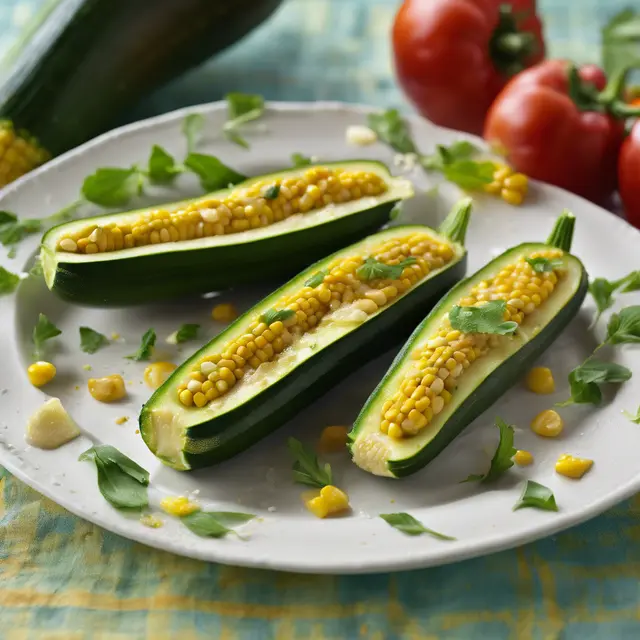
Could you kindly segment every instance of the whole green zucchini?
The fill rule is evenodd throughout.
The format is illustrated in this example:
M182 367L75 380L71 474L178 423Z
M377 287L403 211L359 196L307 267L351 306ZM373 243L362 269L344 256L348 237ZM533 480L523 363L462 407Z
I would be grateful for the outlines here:
M0 128L0 187L48 159L82 143L113 126L121 113L153 90L237 41L268 17L282 0L61 0L48 3L0 65L0 117L7 120Z
M377 233L314 264L244 314L179 367L144 406L140 416L140 433L151 451L166 464L183 471L217 463L243 451L289 419L356 368L403 339L432 302L464 274L466 259L463 243L470 212L470 200L464 200L450 215L438 233L424 226L400 226Z
M489 407L520 378L577 314L587 292L587 274L581 262L569 253L575 219L567 212L559 218L551 236L545 244L525 243L509 249L453 288L437 305L416 329L362 409L350 434L350 448L354 461L359 467L376 475L395 477L407 476L417 471L433 459L473 420ZM505 334L456 330L459 319L471 307L480 307L505 303L504 316L498 311L497 322L506 321L500 328Z

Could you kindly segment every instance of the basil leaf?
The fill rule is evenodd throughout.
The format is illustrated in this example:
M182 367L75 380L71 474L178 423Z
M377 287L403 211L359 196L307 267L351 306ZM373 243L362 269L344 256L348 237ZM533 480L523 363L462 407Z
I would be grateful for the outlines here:
M621 365L589 358L586 362L570 371L569 378L571 398L563 403L558 403L558 406L567 406L571 404L584 404L588 403L598 405L602 403L602 393L599 385L606 383L622 383L629 379L632 373L629 369Z
M417 262L413 256L402 261L396 265L389 265L379 261L374 258L367 258L363 264L356 271L357 276L363 281L367 281L375 279L388 279L395 280L399 279L402 275L404 268Z
M408 535L413 536L421 535L425 533L442 540L455 540L456 538L440 533L426 527L419 521L409 514L405 513L393 513L389 514L380 514L380 517L391 526Z
M295 460L293 467L293 474L294 482L319 489L332 484L332 473L330 465L327 462L322 468L319 464L316 455L312 451L305 449L304 445L298 440L294 438L288 438L288 447Z
M0 226L10 223L18 221L18 216L11 212L0 210Z
M264 198L268 200L272 200L277 198L280 192L280 188L281 188L279 184L274 184L266 189L263 194Z
M593 324L597 322L603 312L613 305L613 294L615 291L615 283L609 281L603 278L597 278L589 283L589 290L595 302L597 309L597 313L594 319Z
M86 200L104 207L118 207L126 205L139 190L139 180L133 180L139 178L138 171L134 166L129 169L106 167L97 169L95 173L85 178L81 190L82 195Z
M430 155L425 155L420 158L420 162L425 169L442 171L446 165L459 160L467 160L480 151L478 147L465 140L455 141L451 146L440 145L436 145L435 152Z
M304 285L308 287L315 288L321 285L324 281L325 276L328 275L328 270L320 270L314 274L309 278L305 281Z
M41 356L43 343L61 334L61 331L51 322L49 320L45 314L40 313L35 328L34 326L32 337L34 345L34 352L37 357Z
M311 158L300 153L295 152L291 156L291 161L294 168L297 168L311 165L313 164Z
M93 354L101 348L108 345L109 341L106 336L88 327L79 327L81 346L81 350L86 353Z
M367 120L367 126L375 132L379 139L391 147L396 151L403 154L412 153L417 153L417 149L414 143L408 126L397 109L392 109L379 113L373 113L368 115Z
M296 314L295 311L288 309L284 309L278 310L274 309L270 309L263 313L260 318L265 324L270 325L276 322L280 321L284 321Z
M485 185L491 183L496 169L494 163L490 162L478 162L470 160L460 160L444 165L442 172L446 179L464 189L473 190L481 189Z
M92 447L81 454L78 461L94 460L97 455L106 463L111 463L119 467L125 473L133 478L138 482L144 485L148 485L150 477L148 472L134 461L111 445L101 444Z
M480 333L504 335L510 335L514 333L518 326L516 322L503 320L506 309L506 301L502 300L496 300L487 302L481 306L477 307L466 306L462 307L457 305L453 306L449 314L450 323L453 329L462 331L464 333Z
M478 474L470 475L464 482L475 481L488 482L493 481L504 473L514 465L513 457L517 451L513 445L514 441L514 427L497 418L496 425L499 430L499 443L491 461L489 469L485 474L477 475Z
M551 511L558 511L558 509L553 492L547 487L532 480L527 480L524 487L521 495L513 510L530 507Z
M611 344L640 343L640 305L625 307L618 313L611 316L607 329L607 336L605 343Z
M156 334L154 329L149 329L143 336L138 351L130 355L124 357L136 361L148 360L152 353L156 340Z
M204 127L204 117L200 114L194 113L186 116L183 121L182 126L182 132L186 138L187 146L187 153L189 154L193 152L198 143Z
M205 191L214 191L225 188L243 181L246 177L225 165L216 157L208 155L195 153L189 153L184 162L186 168L199 176L202 187Z
M20 281L20 277L18 275L11 272L0 266L0 295L3 295L11 293L15 290Z
M635 416L629 412L625 411L623 411L623 413L630 421L635 423L636 424L640 424L640 406L636 412Z
M231 141L247 149L251 147L247 141L239 134L238 129L243 125L262 116L264 109L264 98L256 94L231 93L226 96L228 108L228 119L223 128L223 134Z
M176 341L179 344L196 338L200 325L198 324L183 324L178 330L175 335Z
M163 148L158 145L153 145L150 157L148 163L148 174L151 182L159 184L164 184L172 182L181 171L176 165L174 158Z
M226 512L211 512L197 511L181 518L181 521L195 534L202 537L209 537L218 538L223 537L234 530L227 527L226 524L242 524L254 518L253 514Z
M543 257L536 257L534 258L525 258L525 260L532 268L536 273L549 273L555 270L563 267L564 263L562 259L556 258L551 260Z

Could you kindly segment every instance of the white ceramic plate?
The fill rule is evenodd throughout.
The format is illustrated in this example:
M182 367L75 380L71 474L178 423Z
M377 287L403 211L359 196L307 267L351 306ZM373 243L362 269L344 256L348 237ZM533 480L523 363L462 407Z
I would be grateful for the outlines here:
M567 425L561 438L545 441L527 428L534 414L568 397L567 372L590 353L605 328L602 321L594 333L587 329L595 309L589 299L578 317L540 361L554 370L558 389L553 396L537 396L517 386L508 392L424 471L403 481L373 477L359 470L342 454L330 457L338 484L349 492L354 513L348 517L319 521L304 509L300 497L302 487L292 484L286 438L293 434L312 444L327 424L349 424L393 356L382 354L279 431L230 462L213 469L185 475L160 465L137 435L137 413L151 392L141 381L145 365L122 358L137 349L142 332L153 326L159 335L157 358L181 362L196 345L176 349L162 341L184 321L202 324L204 342L222 328L210 320L212 298L129 309L100 310L75 307L57 300L42 283L27 280L12 296L0 297L0 318L3 365L0 369L0 463L23 481L80 516L131 539L188 556L231 564L312 572L354 573L414 568L445 563L514 546L561 530L593 516L640 489L640 428L621 415L623 409L636 411L640 396L640 349L624 346L609 355L637 372L602 408L574 407L562 410ZM291 152L302 152L327 161L360 157L393 162L393 153L381 144L356 149L345 143L345 127L364 122L366 110L342 104L304 104L270 104L263 121L264 129L250 134L250 152L223 140L219 134L225 113L224 104L208 105L137 123L105 135L57 159L1 192L0 208L26 216L48 215L76 198L82 179L95 168L144 162L153 143L161 144L178 157L184 155L185 143L180 131L182 118L191 110L206 116L206 135L200 149L251 175L288 166ZM574 249L592 275L616 278L640 266L640 234L615 216L575 196L552 187L535 184L525 207L513 208L492 197L479 197L468 233L469 274L512 244L546 239L556 216L566 206L577 215ZM195 536L177 521L167 517L163 528L153 530L111 508L99 495L93 465L76 459L93 442L111 443L151 471L152 498L198 491L203 507L221 510L250 511L260 517L242 529L251 539L204 539ZM58 450L47 452L28 447L23 437L27 416L49 396L58 396L86 434ZM516 446L534 452L534 466L512 470L494 485L458 484L463 477L486 468L498 434L492 424L496 415L517 426ZM48 346L60 374L43 392L31 387L24 372L30 361L29 337L39 312L45 312L64 332ZM402 220L436 225L459 194L452 185L443 185L437 194L421 194L407 206ZM86 378L119 372L130 382L128 401L114 406L98 404L86 391ZM558 514L529 509L512 512L524 478L532 478L552 488L560 508ZM427 536L409 538L385 524L378 513L408 511L427 526L458 538L445 543ZM594 468L579 482L555 475L554 461L564 452L595 459ZM117 331L123 339L92 356L79 351L78 326L87 325L108 335ZM423 150L458 139L460 135L412 118L414 136ZM196 181L184 176L175 189L153 191L156 202L181 199L199 193ZM14 271L28 267L38 241L34 236L21 244L16 259L0 258L0 264ZM255 289L221 295L244 310L267 291ZM409 174L418 188L429 190L437 180L417 169ZM640 303L640 292L617 299L625 305ZM130 422L118 427L114 419L127 415Z

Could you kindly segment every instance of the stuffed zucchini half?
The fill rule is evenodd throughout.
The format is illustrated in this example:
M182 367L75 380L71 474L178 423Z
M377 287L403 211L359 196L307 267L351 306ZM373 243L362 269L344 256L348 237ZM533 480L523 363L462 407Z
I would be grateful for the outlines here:
M416 329L362 409L350 434L350 448L355 465L376 475L398 477L410 475L429 463L475 418L494 403L504 392L512 386L576 315L587 293L587 275L581 261L569 254L575 218L566 212L558 220L551 236L545 244L522 244L508 250L452 289L438 304ZM491 327L477 325L478 316L464 309L471 307L481 308L491 301L504 301L488 305L498 309L497 320L503 332L515 331L512 336L478 332ZM461 322L467 323L467 333L460 330ZM476 327L469 323L475 317Z
M53 292L72 302L93 305L124 305L202 293L289 274L317 259L378 229L386 222L395 203L413 195L412 184L405 179L392 177L384 164L372 161L351 161L294 169L250 179L230 188L188 201L167 205L162 208L119 213L70 222L53 228L43 236L41 255L46 283Z
M228 459L247 448L279 426L361 364L404 339L434 301L465 274L466 253L463 243L471 207L470 200L464 200L451 212L438 233L425 226L399 226L371 236L316 263L249 310L183 364L146 403L140 415L140 433L151 451L165 463L181 471L206 466Z

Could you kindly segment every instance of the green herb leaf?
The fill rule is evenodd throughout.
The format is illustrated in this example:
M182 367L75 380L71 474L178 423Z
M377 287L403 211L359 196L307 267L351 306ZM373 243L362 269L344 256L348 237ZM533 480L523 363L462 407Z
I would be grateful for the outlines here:
M18 275L11 272L0 266L0 295L3 295L11 293L15 290L20 281L20 277Z
M197 511L181 518L181 520L193 533L202 537L221 538L234 530L225 525L233 524L238 525L243 524L256 517L252 514L229 512L213 512Z
M516 510L528 507L537 508L543 510L554 511L558 511L558 509L553 492L547 487L532 480L527 480L522 493L518 501L513 509Z
M262 116L264 109L264 97L255 94L231 93L226 96L228 107L228 119L223 128L223 132L226 137L233 142L247 149L251 147L247 141L239 134L238 129L243 125Z
M199 176L202 187L205 191L214 191L225 188L243 181L247 177L224 165L218 158L209 155L194 153L189 153L184 162L186 168Z
M88 327L79 327L81 346L81 350L86 353L93 354L101 348L109 344L108 338L104 335Z
M15 222L17 221L18 217L17 215L11 212L0 210L0 227L3 225Z
M409 514L400 512L400 513L380 514L380 517L391 526L408 535L413 536L421 535L425 533L442 540L455 540L456 538L440 533L426 527L419 521Z
M602 401L602 393L599 385L606 383L622 383L631 378L632 372L624 366L614 363L601 361L594 358L590 358L581 365L573 369L569 375L569 380L571 392L571 399L558 405L565 406L571 404L590 403L598 406Z
M390 279L394 280L399 279L402 275L404 268L415 263L416 259L412 257L406 259L395 265L389 265L370 257L365 260L364 264L359 267L356 271L357 276L364 281L368 281L374 279Z
M640 289L640 269L632 272L622 279L620 291L622 293L632 292Z
M17 254L17 250L15 246L16 245L12 246L11 246L7 253L7 258L11 259L11 260L15 259L15 258Z
M260 316L260 318L265 324L270 325L276 322L280 321L284 321L291 317L295 314L295 311L288 309L283 309L279 310L273 309L269 309Z
M193 113L185 117L182 124L182 130L187 142L187 153L189 154L193 152L198 143L204 127L204 118L201 114Z
M291 156L291 161L294 168L297 168L311 165L313 164L311 158L300 153L295 152Z
M150 329L146 331L142 338L140 347L136 353L126 356L127 359L138 361L148 360L152 353L156 340L156 334L154 329Z
M328 485L332 485L332 474L330 465L327 462L322 468L319 464L315 453L306 449L300 441L294 438L289 438L288 443L288 447L295 460L293 467L293 472L294 482L320 489Z
M525 260L532 268L536 273L549 273L564 266L563 260L559 258L551 259L552 260L542 257L537 257L533 258L525 258Z
M126 205L140 189L140 176L136 167L126 168L105 167L98 169L84 180L81 190L82 195L86 200L104 207L118 207Z
M177 166L173 157L163 148L158 145L153 145L150 157L148 163L148 174L151 182L159 184L171 183L182 170Z
M39 256L38 256L35 261L32 267L29 271L29 276L35 277L39 277L43 276L43 268L42 263Z
M417 149L413 141L409 128L397 109L391 109L383 112L369 114L367 120L367 126L376 133L379 139L390 146L396 151L403 154L410 153L417 153Z
M464 189L473 190L481 189L487 184L492 183L495 170L495 164L489 161L483 162L479 162L471 160L461 160L445 165L442 170L444 177L449 181L459 186Z
M61 334L61 331L52 323L49 320L45 314L40 313L35 327L33 331L32 337L34 345L34 352L37 357L41 355L43 346L45 342Z
M635 423L636 424L640 424L640 406L637 410L635 415L631 414L630 412L624 411L623 412L623 413L630 421Z
M489 301L478 307L467 306L463 307L457 305L453 306L449 314L450 323L453 329L462 331L464 333L479 333L505 335L510 335L514 333L518 326L516 322L503 320L506 309L506 301L502 300Z
M602 58L605 71L609 78L626 67L633 61L640 59L640 15L632 9L624 9L611 18L610 22L602 29Z
M612 315L607 327L607 335L605 343L611 344L640 343L640 305L636 305L623 308L619 313Z
M5 246L13 245L21 241L27 235L38 232L42 229L42 220L34 218L29 218L20 220L14 219L0 224L0 243ZM14 215L7 212L0 212L1 214Z
M640 271L633 271L626 276L614 281L610 281L603 278L597 278L590 282L589 286L589 290L596 304L597 309L597 313L594 319L593 324L597 322L603 312L613 305L614 298L613 294L618 290L622 293L631 292L640 289Z
M419 160L425 169L432 170L443 171L445 166L457 161L469 159L480 151L478 147L465 140L461 140L453 143L452 145L448 146L437 144L433 154L422 156Z
M175 335L176 339L176 343L179 344L196 338L200 325L198 324L183 324L178 330Z
M403 207L402 202L397 202L392 208L389 214L389 220L394 221L399 218L403 211Z
M491 461L489 469L485 474L477 475L478 474L470 475L464 482L475 481L488 482L493 481L504 473L514 465L513 457L517 451L513 445L514 441L514 427L505 423L502 419L496 418L496 425L499 430L499 441L498 446Z
M129 458L110 445L96 445L83 453L79 458L80 461L93 461L96 465L99 489L104 498L114 507L120 509L140 509L148 505L147 487L149 483L149 475L147 471Z
M304 284L305 286L314 288L320 286L324 281L325 276L329 274L328 270L320 270L307 279Z
M280 192L280 188L281 188L279 184L275 184L270 186L265 190L263 195L265 199L270 200L276 199Z

